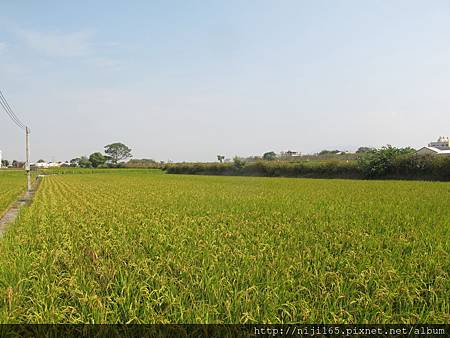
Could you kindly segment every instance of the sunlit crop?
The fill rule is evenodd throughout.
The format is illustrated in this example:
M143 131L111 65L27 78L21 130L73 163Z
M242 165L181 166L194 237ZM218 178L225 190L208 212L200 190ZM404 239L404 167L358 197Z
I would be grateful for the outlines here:
M68 175L45 177L32 205L23 211L17 223L11 226L0 243L0 318L0 322L68 322L75 323L134 322L209 323L292 322L333 323L449 323L450 311L450 183L423 182L327 180L237 177L181 176L118 171L110 174Z
M25 191L26 185L26 179L24 171L12 170L6 170L2 169L0 172L0 217L4 213L5 209L15 200L17 199L19 195Z

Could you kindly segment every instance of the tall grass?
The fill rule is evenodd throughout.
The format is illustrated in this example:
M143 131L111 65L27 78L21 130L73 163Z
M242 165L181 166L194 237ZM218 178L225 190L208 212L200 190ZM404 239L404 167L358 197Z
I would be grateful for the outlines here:
M26 186L26 178L25 174L23 170L12 170L0 169L0 215L1 217L5 210L21 193L25 192Z
M294 177L317 178L363 178L362 173L358 166L356 161L305 161L301 162L271 161L258 161L256 162L246 163L242 166L237 166L232 163L187 163L167 164L164 168L167 173L172 174L190 174L213 175L253 176L276 177Z
M248 323L256 322L285 323L289 322L328 323L449 323L450 257L450 196L448 183L381 181L274 179L246 177L215 177L164 175L142 175L136 172L121 171L111 174L45 176L32 205L26 209L0 242L0 294L5 295L0 301L0 322L131 323Z
M383 179L405 179L450 181L450 157L440 156L418 156L414 154L396 155L389 158L382 156L385 150L381 149L371 157L372 154L362 155L359 161L340 161L336 160L314 161L297 161L293 162L283 161L262 161L241 163L237 166L233 163L185 163L167 164L162 168L169 174L227 175L236 176L290 177L319 178Z

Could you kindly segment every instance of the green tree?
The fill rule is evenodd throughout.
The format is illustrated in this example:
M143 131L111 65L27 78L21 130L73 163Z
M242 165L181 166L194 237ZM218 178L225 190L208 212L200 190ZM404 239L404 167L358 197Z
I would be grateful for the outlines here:
M122 143L114 143L107 145L103 148L105 148L105 152L109 157L110 155L111 162L116 165L119 161L132 157L131 151L132 150Z
M233 159L233 164L236 169L242 169L245 165L245 160L237 156L236 155Z
M79 161L78 164L80 167L85 168L90 168L92 167L92 163L90 161L86 156L82 156Z
M25 164L25 162L17 161L18 160L13 160L11 165L13 166L11 167L18 168L23 168Z
M4 158L1 162L2 166L4 167L8 167L9 165L9 161L5 159Z
M104 155L99 152L94 152L96 153L91 154L89 158L89 160L94 168L96 168L106 163L106 159Z
M70 167L78 167L79 165L79 163L81 159L79 158L73 158L75 159L71 159L70 162Z
M365 177L369 178L373 178L387 176L393 174L395 169L396 162L400 157L409 156L415 154L415 150L409 147L405 148L396 148L389 145L380 149L373 149L365 153L359 158L358 162L359 166L363 173Z
M363 153L366 153L372 150L373 150L373 148L367 147L359 147L357 151L355 152L359 154Z
M217 155L217 158L220 163L223 163L223 161L225 158L225 156L221 155Z
M340 153L340 151L338 150L322 150L322 151L317 154L320 155L332 155Z
M276 159L276 153L272 151L268 152L267 152L263 154L263 159L266 160L271 161Z

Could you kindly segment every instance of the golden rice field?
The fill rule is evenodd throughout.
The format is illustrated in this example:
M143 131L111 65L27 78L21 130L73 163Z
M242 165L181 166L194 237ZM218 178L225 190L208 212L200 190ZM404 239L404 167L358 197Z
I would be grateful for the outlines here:
M371 181L170 175L118 170L108 174L65 175L45 177L31 206L23 210L18 221L10 227L0 243L0 296L0 322L65 323L290 323L450 323L450 184L437 182Z
M0 172L0 217L11 203L16 200L19 195L25 191L26 187L26 178L25 173L21 170L8 170L2 169Z

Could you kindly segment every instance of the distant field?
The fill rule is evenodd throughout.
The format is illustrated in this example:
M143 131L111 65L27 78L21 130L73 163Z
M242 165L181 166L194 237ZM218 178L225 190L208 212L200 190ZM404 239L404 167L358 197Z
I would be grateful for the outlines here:
M82 174L119 174L123 173L130 174L136 173L141 174L163 174L163 171L159 169L135 168L80 168L62 167L60 168L39 169L39 172L43 174L49 175L53 175Z
M11 227L0 242L0 294L5 295L0 300L0 322L28 322L113 323L117 322L226 323L272 322L349 323L449 323L450 315L450 183L426 182L330 180L172 175L150 175L144 171L119 171L108 174L45 176L32 205L23 211L18 222Z
M25 174L23 170L9 170L1 169L0 172L0 217L5 210L19 195L25 191L26 187L26 179Z

